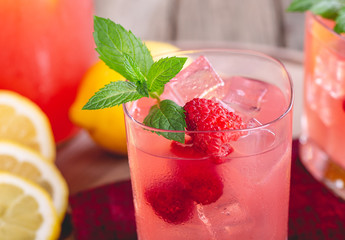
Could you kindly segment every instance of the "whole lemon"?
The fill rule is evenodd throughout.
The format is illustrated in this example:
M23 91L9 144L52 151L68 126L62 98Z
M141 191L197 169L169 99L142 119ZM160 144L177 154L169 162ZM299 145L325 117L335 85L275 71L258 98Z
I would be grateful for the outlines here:
M108 67L103 61L100 60L92 66L85 75L79 87L76 98L70 109L70 118L73 123L82 128L86 129L91 137L99 146L112 153L123 155L127 154L126 136L124 120L124 115L122 106L116 106L111 108L96 110L82 110L82 108L93 95L96 92L105 85L111 82L121 80L126 80L121 75ZM178 50L178 48L168 43L161 42L147 41L145 43L153 56L162 53L170 51Z

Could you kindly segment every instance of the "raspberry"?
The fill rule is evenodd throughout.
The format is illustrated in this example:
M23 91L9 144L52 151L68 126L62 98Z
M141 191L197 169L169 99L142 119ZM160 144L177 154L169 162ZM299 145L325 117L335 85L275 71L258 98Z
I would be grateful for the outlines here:
M241 117L230 111L217 102L208 99L194 98L194 99L186 103L184 107L186 117L187 131L210 131L203 133L189 133L193 140L193 144L194 146L215 159L228 156L233 150L230 143L231 141L235 141L240 137L240 133L232 133L220 130L242 129L246 127L241 118Z
M193 144L192 139L186 139L185 144L184 144L174 141L171 144L171 152L178 157L182 158L193 159L199 159L207 157L203 152L197 151L197 149L193 147Z
M195 203L206 205L217 201L223 193L223 183L215 168L215 166L207 155L193 147L192 139L188 139L188 135L185 144L172 141L171 146L171 152L176 156L183 159L176 160L174 179L165 179L145 190L145 198L148 203L153 209L156 215L158 216L168 223L175 224L181 224L191 219L193 215Z
M345 111L345 100L343 100L343 104L342 105L344 113Z
M171 147L171 151L176 155L185 159L176 161L176 170L175 179L183 184L183 187L190 198L197 203L203 204L204 205L212 203L218 200L218 198L222 195L223 191L223 183L216 170L215 167L210 158L205 158L205 155L200 153L200 151L196 151L188 140L184 145L180 143L176 142L172 142ZM193 160L186 160L189 158L193 158Z
M212 165L203 163L191 163L191 167L184 167L182 171L179 174L185 189L187 190L189 197L197 203L207 205L217 201L223 193L223 183L220 177L216 171L213 164ZM205 162L207 160L200 160Z
M183 223L187 221L192 217L194 208L194 204L192 199L188 198L186 191L182 185L176 181L165 181L167 182L162 182L150 188L145 191L145 197L147 201L152 207L155 213L165 221L172 224L179 224Z

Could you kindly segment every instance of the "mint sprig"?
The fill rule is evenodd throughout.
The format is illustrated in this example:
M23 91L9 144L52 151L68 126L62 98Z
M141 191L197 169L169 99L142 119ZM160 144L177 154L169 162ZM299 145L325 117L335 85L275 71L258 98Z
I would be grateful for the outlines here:
M160 100L159 96L163 93L165 84L167 83L180 72L187 58L183 57L169 57L163 58L155 62L145 44L130 31L125 30L120 24L116 24L109 19L94 16L94 39L97 47L96 50L99 54L99 58L105 62L104 63L124 77L129 81L116 81L106 85L92 96L82 109L92 110L113 107L130 101L134 101L144 97L151 97L157 99L157 104L151 107L149 114L144 120L144 124L150 127L166 130L170 130L183 131L186 125L185 121L184 108L169 100ZM170 140L178 141L184 144L184 134L179 132L163 132L155 131Z
M294 12L304 12L309 10L315 14L315 15L319 15L325 18L329 19L334 20L336 24L333 30L337 33L345 33L345 0L293 0L287 9L287 11Z

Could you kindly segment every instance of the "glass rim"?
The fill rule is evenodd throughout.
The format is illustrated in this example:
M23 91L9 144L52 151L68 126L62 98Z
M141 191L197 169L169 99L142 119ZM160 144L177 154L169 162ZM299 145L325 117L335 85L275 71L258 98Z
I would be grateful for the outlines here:
M342 35L337 33L331 28L325 24L324 20L328 20L331 21L330 19L326 19L318 15L317 15L310 11L307 12L307 16L308 16L312 17L314 21L315 21L325 29L329 31L332 34L341 39L345 41L345 37Z
M192 131L188 130L167 130L155 128L147 126L141 122L136 120L129 112L127 108L128 103L122 104L125 115L133 122L140 127L144 128L147 130L156 132L173 133L220 133L224 132L229 133L239 133L264 129L273 124L285 118L292 110L294 99L293 83L289 74L286 68L281 61L275 58L264 53L253 50L243 49L221 48L201 48L197 49L183 50L168 51L158 55L152 57L154 58L157 57L170 55L173 54L178 55L195 53L200 52L211 52L226 53L230 53L255 56L263 58L275 63L283 70L282 73L288 81L289 85L289 90L290 96L287 108L283 113L276 118L264 124L254 127L239 129L215 130L196 130Z

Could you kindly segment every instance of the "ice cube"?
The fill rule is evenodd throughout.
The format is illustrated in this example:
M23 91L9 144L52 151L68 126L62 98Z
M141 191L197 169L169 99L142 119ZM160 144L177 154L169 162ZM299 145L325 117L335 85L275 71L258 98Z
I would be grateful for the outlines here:
M216 207L222 214L228 217L230 217L227 222L226 221L227 226L235 225L246 222L248 217L246 211L241 207L239 202L238 201L234 201L224 205L220 205Z
M309 107L313 110L320 116L320 120L328 127L341 121L342 104L345 94L345 60L336 55L335 53L331 52L327 49L323 49L316 55L314 75L309 74L306 83L307 83L306 88L307 90L306 95L306 99Z
M237 141L233 141L231 144L237 154L244 155L256 154L265 151L269 149L273 146L276 137L274 132L266 128L260 128L253 130L248 130L246 134L241 136ZM253 118L247 121L246 124L247 128L257 127L262 125L257 119Z
M224 108L231 112L235 112L235 109L231 108L228 104L228 103L225 102L218 98L215 97L211 99L213 100L213 101L218 103Z
M246 124L247 128L251 128L258 127L262 125L257 119L253 118L252 118L250 119L246 122Z
M201 221L204 225L208 232L210 239L216 239L215 231L213 229L213 225L206 215L205 216L204 207L199 204L197 207L198 216Z
M321 86L334 98L340 98L345 96L345 83L344 85L345 77L345 60L333 52L326 48L322 48L316 57L315 63L315 83Z
M204 225L208 232L208 239L226 239L229 237L234 237L243 235L246 231L246 227L253 224L247 213L246 209L242 208L238 200L230 196L230 199L224 199L220 203L216 204L212 207L197 205L197 210L199 219Z
M218 75L209 62L204 56L200 56L188 66L179 73L166 85L164 95L163 93L162 98L169 98L175 101L180 105L182 105L196 97L211 98L216 96L214 90L221 86L225 85L223 81Z
M330 126L334 124L336 124L342 121L342 99L340 100L332 97L329 93L325 91L321 91L318 97L317 103L318 107L316 111L320 117L320 119L326 126Z
M266 83L260 81L239 76L234 76L225 80L225 86L223 92L224 96L222 100L224 102L237 112L242 115L252 117L256 115L260 110L262 101L268 90Z
M307 75L306 88L307 89L306 98L309 107L316 112L320 116L320 120L328 127L341 121L342 104L345 94L345 59L341 57L334 52L331 52L329 49L323 48L316 54L315 63L314 74Z
M319 108L318 105L318 98L321 91L322 93L322 90L319 85L315 84L315 83L311 77L312 76L307 76L306 83L306 89L308 89L305 93L307 103L310 108L315 111L316 110Z
M198 204L197 207L198 216L201 222L210 227L216 228L220 225L236 225L242 223L246 221L248 217L244 208L242 208L237 198L233 195L229 195L221 199L211 206L205 206Z

